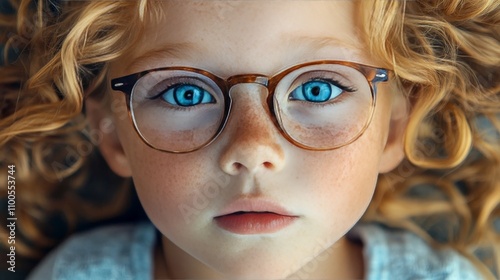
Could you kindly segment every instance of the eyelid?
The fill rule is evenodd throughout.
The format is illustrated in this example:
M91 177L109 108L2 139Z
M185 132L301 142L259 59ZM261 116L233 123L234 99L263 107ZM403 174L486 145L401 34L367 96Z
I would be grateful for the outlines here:
M350 85L346 84L343 80L349 81L342 74L328 71L313 71L307 72L302 74L295 78L289 87L290 92L294 90L298 87L303 85L308 82L313 81L324 81L332 84L348 92L354 92L358 90L353 86L355 85ZM337 76L342 79L336 79Z
M344 91L349 92L355 92L356 90L355 88L348 86L344 85L343 83L338 80L336 80L329 78L320 78L316 79L312 78L312 79L304 83L304 84L310 81L322 81L327 82L333 85L338 87Z
M169 89L174 86L183 85L193 85L199 87L204 90L208 93L212 95L216 101L219 101L218 98L220 94L216 94L215 92L220 92L220 89L214 89L208 84L202 80L196 77L170 77L161 81L153 86L149 91L156 93L150 97L146 97L149 99L155 99L159 97L163 94Z

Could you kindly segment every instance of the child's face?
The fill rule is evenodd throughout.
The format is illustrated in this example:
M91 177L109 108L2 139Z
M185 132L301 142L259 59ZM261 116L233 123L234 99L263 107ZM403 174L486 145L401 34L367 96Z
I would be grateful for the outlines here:
M402 158L400 139L389 129L395 115L394 96L389 85L379 84L376 110L372 122L361 138L351 144L335 150L318 152L301 149L287 141L273 124L265 104L265 88L254 84L241 84L234 88L232 113L225 129L218 139L206 148L186 154L172 154L157 151L147 146L136 133L130 120L123 117L123 112L114 113L119 143L101 148L111 167L119 174L133 177L141 202L150 219L166 238L183 250L220 273L258 278L269 277L282 278L299 268L315 255L343 237L348 230L356 223L370 203L378 174L394 168ZM150 25L134 51L111 65L109 76L113 78L149 69L170 66L187 66L205 69L221 77L239 74L259 73L271 76L280 70L303 62L325 59L350 61L379 66L366 51L356 27L356 10L352 1L162 1L165 15L160 21ZM249 201L262 206L259 210L273 211L263 201L282 207L295 218L285 219L285 224L279 224L279 219L266 224L267 215L229 220L224 227L214 218L225 213L226 208L238 201ZM125 98L121 92L111 92L113 100L125 107ZM263 227L259 229L249 228L253 218ZM240 205L230 211L251 211Z

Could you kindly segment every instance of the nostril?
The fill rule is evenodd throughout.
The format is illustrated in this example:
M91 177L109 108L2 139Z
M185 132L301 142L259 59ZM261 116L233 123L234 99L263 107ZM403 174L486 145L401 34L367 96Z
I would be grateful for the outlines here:
M235 172L239 172L246 167L245 165L239 162L234 162L231 167L232 171ZM264 166L264 168L273 170L275 166L274 165L274 164L268 161L266 161L262 163L262 166Z
M269 169L273 169L274 167L274 165L270 162L267 161L263 163L264 167Z
M236 162L234 163L233 164L233 170L240 171L238 170L242 169L243 165L241 163L237 162Z

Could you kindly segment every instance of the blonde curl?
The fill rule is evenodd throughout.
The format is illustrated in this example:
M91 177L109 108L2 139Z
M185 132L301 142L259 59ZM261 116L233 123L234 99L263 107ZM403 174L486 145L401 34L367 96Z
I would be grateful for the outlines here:
M367 0L358 2L364 15L362 24L367 45L372 55L393 72L394 81L409 103L411 111L405 134L404 147L407 159L392 172L380 176L375 196L363 219L412 230L436 246L452 246L471 260L489 279L499 275L500 259L500 237L493 224L500 216L500 82L500 6L496 0L461 1L457 0L426 0L404 1ZM39 5L34 10L29 0L12 1L16 15L2 15L0 38L5 45L4 64L0 69L0 84L2 104L0 108L0 167L15 161L18 171L18 185L26 186L19 194L18 208L25 220L20 231L40 246L36 248L23 247L23 254L35 255L50 249L57 241L46 237L38 225L51 213L59 211L73 224L80 217L114 216L121 208L116 206L104 213L94 212L72 193L84 182L91 155L75 156L68 162L67 150L76 150L82 141L89 141L88 127L82 114L83 100L90 95L99 95L106 91L106 71L109 63L127 53L137 40L146 20L156 16L154 6L148 1L63 1L57 4L47 1L38 1ZM447 222L439 226L448 234L444 240L431 233L432 226L443 219ZM490 262L479 261L476 254L487 250ZM6 180L0 178L1 192L6 193ZM55 170L50 166L54 162L64 167ZM12 61L11 52L18 52ZM7 234L3 228L0 234Z

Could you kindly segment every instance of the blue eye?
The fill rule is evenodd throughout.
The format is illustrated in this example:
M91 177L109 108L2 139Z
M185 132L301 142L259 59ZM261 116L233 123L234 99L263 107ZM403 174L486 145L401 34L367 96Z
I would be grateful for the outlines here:
M193 106L201 104L210 103L215 103L215 100L213 96L205 90L200 87L194 85L188 84L178 84L169 88L161 94L161 98L165 101L170 104L175 105L186 107Z
M335 98L339 96L344 90L330 82L319 80L314 80L305 83L293 90L290 94L289 99L292 100L299 100L318 103L322 103Z

